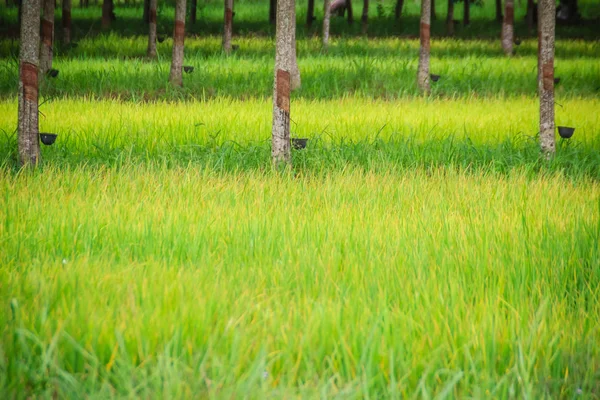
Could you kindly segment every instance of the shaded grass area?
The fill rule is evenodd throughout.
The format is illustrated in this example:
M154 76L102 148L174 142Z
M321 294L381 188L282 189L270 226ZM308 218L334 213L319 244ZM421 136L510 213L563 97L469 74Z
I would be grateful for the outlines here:
M53 66L60 71L57 78L47 78L42 84L42 94L50 97L95 96L137 101L161 99L177 100L204 99L224 96L233 98L268 97L272 95L274 43L267 39L238 39L240 49L231 58L221 54L219 37L186 40L185 64L196 67L192 74L184 74L184 89L174 89L167 82L169 71L172 40L168 40L158 46L159 61L145 60L146 38L123 39L115 35L82 41L77 49L58 52ZM297 98L316 99L328 99L354 95L376 98L392 99L418 95L416 84L416 73L418 61L418 41L393 39L340 39L333 42L329 53L323 54L319 40L300 41L298 46L299 64L302 76L302 88L292 95ZM517 56L509 59L503 55L498 42L439 40L432 44L431 71L441 75L441 80L432 85L432 97L507 97L537 94L536 62L536 42L524 41ZM600 93L600 44L580 41L559 41L557 45L556 74L562 80L556 87L557 97L597 97ZM0 83L0 97L12 97L18 88L18 66L15 52L12 57L0 61L0 69L5 77ZM5 40L1 45L5 52L17 51Z
M215 173L214 169L196 165L175 168L147 163L119 168L96 166L44 167L33 173L16 174L0 168L0 297L2 301L0 316L0 392L3 396L114 397L244 397L289 396L345 398L430 396L451 397L594 397L599 390L600 253L600 186L586 178L576 181L558 175L542 176L515 169L507 173L457 171L446 167L429 173L424 169L365 171L352 165L321 175L295 176L257 171Z

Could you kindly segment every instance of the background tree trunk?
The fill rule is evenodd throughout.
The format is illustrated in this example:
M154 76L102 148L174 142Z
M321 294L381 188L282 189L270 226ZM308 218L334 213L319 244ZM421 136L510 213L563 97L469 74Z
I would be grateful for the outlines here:
M23 0L21 5L22 13L22 18L20 30L20 56L18 98L18 148L20 165L36 165L40 160L39 128L38 121L38 75L40 40L40 0Z
M277 0L270 0L269 15L269 23L271 24L275 24L276 20L277 10Z
M186 0L176 0L174 32L173 36L174 40L173 45L172 61L171 66L169 80L173 85L182 86L182 72L184 53L185 24Z
M149 7L149 34L148 41L147 56L150 58L156 58L157 54L156 42L157 36L157 0L150 0Z
M197 17L197 0L191 0L190 13L190 24L194 25L196 23Z
M150 14L149 16L150 10L150 0L143 0L143 22L148 23L150 22Z
M533 0L527 0L527 12L526 16L527 24L529 32L530 35L534 33L534 4Z
M446 22L447 28L447 33L450 37L454 35L454 0L448 0L448 5Z
M353 11L352 4L351 0L346 0L346 6L348 14L347 15L348 24L351 25L353 24L354 20L353 15Z
M495 3L496 22L501 22L503 21L502 8L502 0L496 0Z
M420 49L417 80L418 86L422 93L427 94L430 92L429 72L430 48L430 16L431 18L430 0L421 0L420 38Z
M52 68L53 54L54 24L54 15L55 13L54 0L43 0L43 14L41 22L41 36L40 59L39 63L40 65L40 73L44 74Z
M368 20L369 4L369 0L363 0L363 7L361 20L362 24L362 34L366 36L368 29Z
M501 41L502 47L506 55L513 55L514 29L514 5L513 0L505 0L505 10L503 24L502 23Z
M435 0L430 0L431 2L431 21L435 21L437 17L436 16Z
M404 0L397 0L396 6L395 9L395 19L398 20L399 20L402 14Z
M538 48L538 85L540 101L540 134L539 132L541 150L547 157L551 157L555 152L555 132L554 109L554 58L555 36L555 25L556 5L554 0L539 0L538 5L538 23L539 27Z
M223 49L226 54L230 54L232 49L232 34L233 12L233 0L224 0L224 21L223 44Z
M313 22L315 20L314 13L314 0L308 0L307 14L307 18L306 23L308 29L312 28Z
M102 15L102 29L106 29L110 27L112 18L111 15L113 7L112 6L112 0L103 0Z
M294 10L295 6L295 0L279 0L277 8L276 27L276 49L274 83L273 106L272 145L272 158L275 165L287 164L291 163L290 138L290 104L291 82L295 44L295 14Z
M324 0L324 6L323 29L322 37L323 43L323 47L326 51L327 49L329 44L330 26L330 19L331 15L330 10L330 0Z
M63 36L63 43L66 45L70 44L71 40L71 0L63 0L62 5L62 14Z
M464 0L464 7L463 24L464 26L468 26L470 23L470 1L468 0Z

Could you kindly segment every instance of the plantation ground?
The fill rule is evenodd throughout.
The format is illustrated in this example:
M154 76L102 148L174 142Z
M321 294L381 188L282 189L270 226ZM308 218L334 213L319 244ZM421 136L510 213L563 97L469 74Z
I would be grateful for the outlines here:
M521 8L517 10L517 32L525 38L512 60L502 56L497 39L492 2L473 8L473 26L457 29L460 40L435 38L443 31L443 17L433 24L432 71L443 75L428 98L416 94L417 40L384 36L416 33L418 6L408 1L402 25L391 20L392 3L372 7L371 39L357 37L360 25L334 21L334 40L327 54L301 25L298 48L303 87L292 95L292 136L309 138L307 149L293 152L293 169L278 171L269 166L273 48L266 4L236 4L237 53L228 58L221 54L218 33L223 2L207 2L191 30L197 36L186 40L186 64L197 67L179 90L167 86L171 39L160 44L158 62L145 61L145 26L139 22L140 8L117 8L117 33L101 34L92 25L100 9L73 9L77 49L56 48L59 78L42 82L40 130L59 134L56 144L42 149L43 164L34 172L16 168L16 41L0 39L0 386L0 398L468 398L600 398L600 367L600 50L592 25L558 27L556 124L577 127L572 140L558 142L557 156L549 161L540 157L537 141L536 48L522 24ZM2 11L1 35L9 35L14 26L14 10ZM596 3L581 0L582 12L592 20L600 15ZM172 10L165 7L158 13L163 32L168 32Z

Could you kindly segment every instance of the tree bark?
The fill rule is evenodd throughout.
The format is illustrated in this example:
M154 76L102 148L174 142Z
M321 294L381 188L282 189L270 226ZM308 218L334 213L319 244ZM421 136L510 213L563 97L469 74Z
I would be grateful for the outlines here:
M323 43L323 47L326 51L327 50L329 45L330 25L330 19L331 15L330 10L330 0L324 0L324 7L323 28L322 39Z
M468 26L470 23L470 0L464 0L464 7L463 24L464 26Z
M270 24L274 24L276 23L277 7L277 0L270 0L269 13L269 22Z
M233 12L233 0L224 0L224 22L223 45L223 49L226 54L230 54L232 49L232 34Z
M39 24L40 20L40 0L23 0L21 5L22 13L22 19L20 29L20 54L18 100L18 141L19 163L23 166L35 166L40 160L39 128L38 121L38 79L40 36Z
M501 22L503 21L502 8L502 0L496 0L495 3L496 20L497 22Z
M395 19L398 20L399 20L402 14L404 0L397 0L396 6L395 9Z
M514 30L514 5L513 0L505 0L505 10L503 22L502 26L501 41L502 47L506 55L510 56L513 54Z
M314 13L314 0L308 0L307 14L307 18L306 23L308 29L312 28L313 22L315 20Z
M293 0L294 5L291 10L291 17L293 20L293 28L291 32L293 45L292 50L292 56L291 83L291 90L295 90L301 87L301 79L300 72L297 59L296 38L296 19L295 0Z
M48 71L52 68L53 54L54 24L54 15L55 11L54 4L54 0L43 0L43 13L41 23L41 36L40 59L39 63L40 65L40 79Z
M346 6L348 14L347 15L348 24L351 25L353 24L354 20L353 15L353 11L352 4L351 0L346 0Z
M113 9L112 0L103 0L102 15L102 28L105 29L109 28L111 24L112 18L111 14Z
M422 94L429 94L430 90L429 72L430 54L430 19L431 17L430 0L421 0L420 38L420 49L417 80L418 86Z
M273 108L272 143L272 160L275 165L287 164L291 164L290 137L290 109L291 77L293 72L295 41L295 14L294 10L295 6L295 0L279 0L277 8L276 27L276 49L274 81Z
M544 155L549 158L555 153L555 131L554 108L554 59L555 37L555 25L556 5L554 0L539 0L538 5L538 24L539 28L538 45L538 84L540 103L540 134L539 132L541 150Z
M147 56L150 58L156 58L157 54L156 40L157 38L157 0L150 0L149 5L149 32L148 41Z
M368 29L368 20L369 4L369 0L363 0L363 7L361 20L362 24L362 34L366 36Z
M71 4L72 4L71 0L63 0L62 5L62 14L63 36L63 43L66 45L70 44L71 40Z
M182 73L184 53L185 25L186 0L176 0L174 34L172 58L169 80L174 86L183 86L182 77Z
M454 35L454 1L452 0L448 0L448 5L446 22L447 28L447 33L450 37Z
M197 0L191 0L190 15L190 24L194 25L196 23L197 17Z

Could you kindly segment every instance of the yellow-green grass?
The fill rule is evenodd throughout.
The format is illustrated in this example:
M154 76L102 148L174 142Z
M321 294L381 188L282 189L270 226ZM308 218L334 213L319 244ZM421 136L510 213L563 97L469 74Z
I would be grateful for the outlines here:
M505 174L457 171L452 169L367 172L351 167L322 176L291 176L259 171L221 174L196 166L168 168L149 165L132 165L118 169L98 167L46 168L33 173L0 171L0 327L0 391L5 399L14 396L185 398L276 397L404 398L408 397L569 398L579 393L590 399L598 394L600 353L600 185L586 178L575 183L559 175L532 177L516 168Z

